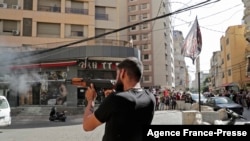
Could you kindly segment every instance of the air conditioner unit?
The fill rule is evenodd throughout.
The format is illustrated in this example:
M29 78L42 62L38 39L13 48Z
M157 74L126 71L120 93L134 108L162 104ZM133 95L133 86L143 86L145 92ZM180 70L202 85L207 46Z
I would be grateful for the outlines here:
M5 3L0 3L0 8L7 8L7 4Z
M17 5L12 5L12 8L15 9L19 9L19 6Z
M12 30L13 35L15 36L19 36L20 33L19 30Z

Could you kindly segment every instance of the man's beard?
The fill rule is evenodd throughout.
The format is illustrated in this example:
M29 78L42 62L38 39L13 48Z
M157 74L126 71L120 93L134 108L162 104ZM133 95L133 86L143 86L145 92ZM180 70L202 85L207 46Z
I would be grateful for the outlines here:
M116 92L123 92L124 90L124 86L121 80L119 78L115 85L115 88Z

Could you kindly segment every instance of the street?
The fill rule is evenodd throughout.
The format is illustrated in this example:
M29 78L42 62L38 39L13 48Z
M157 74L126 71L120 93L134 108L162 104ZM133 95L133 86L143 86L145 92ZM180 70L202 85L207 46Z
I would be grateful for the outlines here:
M1 140L8 141L45 141L43 140L50 141L56 141L54 140L67 141L71 140L78 141L86 141L84 140L93 141L100 141L102 137L104 129L104 124L93 131L89 132L85 132L82 128L82 115L77 115L73 116L68 116L66 122L62 122L58 121L52 122L48 120L48 117L44 117L36 118L31 119L23 117L19 119L15 117L13 118L12 125L7 127L0 127L0 136ZM181 111L168 111L156 111L152 124L156 125L163 124L170 124L177 125L182 123L181 115ZM243 116L249 120L250 120L250 110L245 109Z

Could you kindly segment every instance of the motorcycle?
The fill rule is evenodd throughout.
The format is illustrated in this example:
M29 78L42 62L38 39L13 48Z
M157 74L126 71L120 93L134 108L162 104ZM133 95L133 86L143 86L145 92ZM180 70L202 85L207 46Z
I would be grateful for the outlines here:
M246 118L241 115L240 115L233 111L227 108L225 109L228 115L229 119L225 120L216 120L214 121L214 125L238 125L236 124L241 125L250 125L250 124L249 120L248 122ZM240 120L244 120L241 122L237 122L237 123L235 122Z
M66 120L66 111L64 111L60 112L56 111L56 107L52 107L50 114L49 120L51 121L55 121L56 120L65 122Z
M201 113L197 113L195 118L194 125L250 125L250 121L247 121L247 119L241 115L240 115L233 111L227 108L223 110L225 110L225 111L228 115L228 119L224 120L216 120L212 123L208 122L202 120L202 116Z

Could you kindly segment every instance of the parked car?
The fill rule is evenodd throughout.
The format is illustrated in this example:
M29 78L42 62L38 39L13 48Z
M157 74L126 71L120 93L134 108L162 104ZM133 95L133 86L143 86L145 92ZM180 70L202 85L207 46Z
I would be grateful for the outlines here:
M0 96L0 127L3 126L7 126L11 125L11 109L8 101L5 96Z
M189 99L188 102L191 103L198 103L199 101L199 94L197 93L189 93L187 94ZM207 97L206 97L202 94L200 94L200 99L201 105L205 103L206 103L207 99Z
M228 109L230 109L240 115L244 115L243 114L244 109L242 105L235 103L231 98L224 96L214 96L216 97L211 97L207 98L207 102L204 104L211 107L216 111L223 108Z

